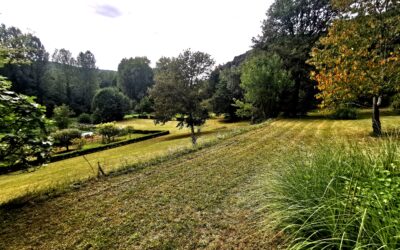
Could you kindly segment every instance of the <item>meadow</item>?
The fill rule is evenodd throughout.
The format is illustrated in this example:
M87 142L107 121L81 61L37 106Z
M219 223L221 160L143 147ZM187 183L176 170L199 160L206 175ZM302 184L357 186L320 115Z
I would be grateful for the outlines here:
M273 199L277 191L273 181L296 165L299 159L307 163L313 153L335 145L343 145L343 151L348 145L355 144L366 152L374 151L381 146L383 141L392 140L398 144L397 137L378 138L370 136L371 121L368 117L349 121L329 120L316 115L303 119L279 119L256 125L250 130L227 138L200 150L174 158L164 160L133 171L100 180L83 183L77 189L44 201L33 201L19 208L1 210L0 248L17 249L39 248L44 249L108 249L113 248L128 249L165 249L186 248L229 249L233 248L260 249L276 248L285 243L289 236L284 234L291 231L280 230L276 220L285 221L273 210L281 205L279 199ZM184 132L178 130L168 137L156 138L157 142L147 146L145 141L139 148L148 152L167 153L178 145L187 146L190 142ZM384 131L393 131L399 128L400 116L387 115L382 118ZM212 120L216 124L202 131L218 131L218 121ZM142 120L134 127L147 126L147 120ZM239 125L223 123L222 127L234 127ZM64 162L65 168L78 163ZM48 171L44 168L27 175ZM8 184L2 179L2 190ZM121 151L121 155L127 155L128 151ZM121 159L115 157L115 161L120 164ZM82 168L75 171L86 169L82 162ZM108 152L117 154L118 150ZM93 162L97 160L88 156ZM135 154L131 148L130 154ZM270 205L275 202L276 207Z
M82 156L51 163L47 165L33 170L16 172L0 176L0 205L15 200L23 199L47 193L57 192L75 183L79 183L97 176L97 167L99 163L102 169L107 173L122 169L128 166L172 154L173 152L182 150L191 147L188 129L180 129L176 127L176 122L172 121L163 125L154 125L153 120L147 119L131 119L116 123L120 127L131 126L138 130L170 130L170 135L162 137L110 149L85 155L85 158ZM249 124L245 122L239 123L225 123L217 119L211 119L202 128L199 143L204 143L208 141L214 140L219 136L235 128L243 127Z

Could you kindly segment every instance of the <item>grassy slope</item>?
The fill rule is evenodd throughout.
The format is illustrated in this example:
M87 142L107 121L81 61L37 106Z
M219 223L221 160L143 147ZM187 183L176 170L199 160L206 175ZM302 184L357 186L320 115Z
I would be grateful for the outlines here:
M172 134L157 138L86 155L86 157L90 163L95 169L92 169L83 157L76 157L57 162L52 163L45 167L40 168L33 172L25 173L19 172L0 176L0 204L30 194L39 193L73 183L91 178L97 174L97 162L100 162L103 169L107 172L118 169L128 164L132 164L149 160L159 156L165 155L184 147L191 147L188 129L176 129L176 122L170 122L163 126L155 126L153 120L143 119L135 119L117 123L122 126L132 125L135 129L154 130L169 130ZM203 134L199 140L200 143L214 138L220 133L226 132L232 128L246 126L246 123L223 123L218 120L213 119L208 121L202 128Z
M0 215L3 219L0 225L0 248L21 249L33 247L58 249L67 248L128 248L240 248L256 248L267 247L270 243L268 237L263 234L261 229L259 209L262 205L262 185L265 177L272 169L278 169L286 164L284 156L300 148L306 148L321 140L341 140L346 137L365 142L376 140L368 136L370 129L370 120L344 121L333 121L316 119L304 120L279 120L255 130L229 139L209 148L128 174L91 183L80 189L42 203L34 204L10 211L2 211ZM387 130L399 125L400 117L386 117L382 121Z

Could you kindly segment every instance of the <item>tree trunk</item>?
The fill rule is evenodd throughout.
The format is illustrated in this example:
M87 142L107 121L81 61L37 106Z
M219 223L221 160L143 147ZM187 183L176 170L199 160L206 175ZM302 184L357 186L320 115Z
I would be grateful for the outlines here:
M380 96L378 97L374 96L373 99L373 105L372 122L372 126L374 135L380 136L382 133L381 129L380 114L379 107L381 102L381 98Z
M192 144L195 145L196 145L197 139L195 133L194 126L192 123L190 126L191 130L191 134Z

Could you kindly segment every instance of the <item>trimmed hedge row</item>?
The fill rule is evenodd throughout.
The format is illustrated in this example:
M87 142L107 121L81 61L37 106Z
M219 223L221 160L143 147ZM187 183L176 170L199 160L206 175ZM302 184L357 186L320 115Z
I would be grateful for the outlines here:
M167 135L171 132L167 131L163 131L141 130L135 130L134 133L149 134L147 135L142 137L125 140L123 141L115 142L103 145L98 147L86 149L83 149L65 153L56 155L50 157L50 162L54 162L74 157L81 156L87 154L96 152L125 145L142 141L158 137L165 135Z

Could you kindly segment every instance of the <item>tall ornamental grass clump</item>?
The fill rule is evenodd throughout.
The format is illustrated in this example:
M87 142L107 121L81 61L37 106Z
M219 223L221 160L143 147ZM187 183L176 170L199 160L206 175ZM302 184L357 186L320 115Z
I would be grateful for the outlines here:
M326 144L306 157L296 157L290 166L281 171L277 172L269 182L273 191L269 201L269 209L275 222L274 230L279 230L278 235L284 235L285 240L284 245L290 249L400 249L400 147L398 142L386 141L380 143L379 147L369 147L351 144L331 145Z

